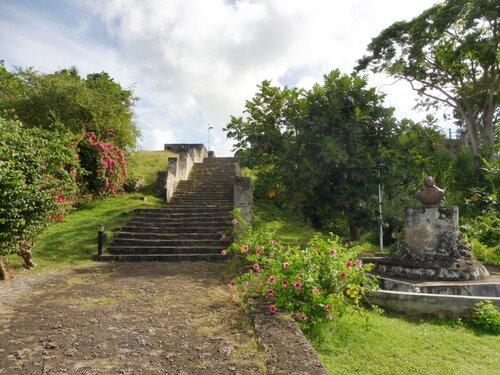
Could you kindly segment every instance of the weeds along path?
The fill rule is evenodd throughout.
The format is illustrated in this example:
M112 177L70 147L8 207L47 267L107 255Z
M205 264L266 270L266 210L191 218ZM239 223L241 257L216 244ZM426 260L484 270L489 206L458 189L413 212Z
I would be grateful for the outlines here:
M228 265L223 263L185 263L93 264L67 271L50 273L46 276L36 275L41 283L21 280L25 285L17 291L17 299L2 299L0 306L0 374L253 374L265 374L265 360L254 335L249 315L244 310L236 291L227 286ZM15 293L15 282L0 285L0 297L6 296L5 289Z

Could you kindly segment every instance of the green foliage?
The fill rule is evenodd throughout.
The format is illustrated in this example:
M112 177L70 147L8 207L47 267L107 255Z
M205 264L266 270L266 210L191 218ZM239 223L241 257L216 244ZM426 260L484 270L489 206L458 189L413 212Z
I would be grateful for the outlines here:
M496 308L491 301L482 301L477 304L473 313L472 317L472 321L475 326L486 332L494 334L500 334L500 311L496 309Z
M383 31L367 46L370 53L359 61L358 71L369 67L375 72L385 72L394 77L408 81L421 98L419 105L425 108L434 108L442 105L453 109L455 117L459 119L458 124L466 128L472 150L477 155L482 155L489 160L493 160L495 147L494 123L498 122L500 97L500 56L498 52L500 41L500 25L497 18L500 13L500 2L496 0L447 0L433 6L411 21L398 21Z
M382 107L383 96L378 95L374 89L368 88L365 80L357 75L345 75L335 70L324 77L324 85L315 85L311 91L273 87L269 81L263 82L254 98L246 103L246 117L233 117L226 129L228 137L234 138L236 155L243 166L250 167L257 178L255 185L255 197L271 199L281 206L290 206L299 209L316 228L334 228L339 233L349 232L352 239L359 239L359 228L369 229L376 225L377 207L377 165L382 163L388 166L382 173L384 187L393 200L404 201L414 194L407 191L420 183L423 170L432 170L434 156L443 137L436 129L405 120L398 124L392 116L392 109Z
M244 258L250 270L231 284L237 283L251 293L257 293L267 298L269 305L268 310L272 314L282 310L291 313L305 331L312 332L318 329L324 322L338 317L347 312L364 310L361 304L367 291L374 290L376 282L365 275L366 268L358 258L359 248L348 248L340 243L336 237L325 240L315 235L305 248L294 245L285 245L274 239L272 234L263 230L251 228L244 224L238 235L238 241L232 244L228 251ZM237 218L238 224L242 223L241 218Z
M62 134L56 134L39 129L27 129L18 121L0 118L0 255L17 252L21 249L30 249L38 236L52 222L62 220L70 206L70 200L77 190L75 180L77 169L77 156L73 147L74 137Z
M49 131L70 132L83 136L86 132L93 132L97 137L98 141L110 142L125 150L135 149L139 131L133 120L134 115L133 110L135 100L132 90L124 89L105 72L90 74L85 78L80 77L75 68L61 70L51 74L42 74L32 69L18 69L12 74L0 62L0 110L7 110L11 114L16 116L29 128L39 127Z

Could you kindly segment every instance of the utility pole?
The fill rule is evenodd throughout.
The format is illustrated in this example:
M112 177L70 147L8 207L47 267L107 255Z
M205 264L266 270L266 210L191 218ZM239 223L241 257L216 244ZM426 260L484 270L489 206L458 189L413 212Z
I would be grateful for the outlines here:
M381 163L377 165L378 187L378 195L379 217L379 240L380 252L382 253L384 252L383 237L383 225L382 204L381 183L381 171L386 168L387 168L387 165Z

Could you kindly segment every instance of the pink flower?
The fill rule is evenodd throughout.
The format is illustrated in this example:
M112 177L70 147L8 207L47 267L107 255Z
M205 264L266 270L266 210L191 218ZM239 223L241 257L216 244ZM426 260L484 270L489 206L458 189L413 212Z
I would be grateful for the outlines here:
M236 284L235 280L230 280L232 281L229 281L228 285L233 286L237 285Z
M324 310L329 312L332 311L332 306L330 305L326 305L325 307L324 305Z
M111 135L112 134L115 132L115 129L111 128L105 130L106 133Z
M335 256L337 252L335 249L331 249L330 248L329 253L331 256Z
M234 225L238 224L238 221L236 219L232 219L231 222L232 225Z
M255 272L260 272L260 268L259 264L254 264L252 267Z
M277 309L275 305L270 305L268 309L271 314L275 314L277 311Z
M244 253L248 253L249 249L249 246L248 245L244 245L241 247L241 251Z
M289 268L289 264L290 263L287 262L283 263L283 267L284 269L288 269Z
M222 256L226 256L227 254L226 250L222 250L221 253Z
M289 285L289 284L286 280L281 283L282 287L288 287Z
M359 268L361 268L363 265L363 261L360 259L358 259L357 263Z
M272 275L271 275L268 280L269 283L273 283L276 282L276 277Z
M304 314L299 314L298 316L298 320L304 321L308 319L308 317Z
M326 319L331 320L333 319L333 316L331 314L327 314L326 317Z
M262 254L262 253L264 250L265 249L261 246L260 246L256 248L256 254L258 255Z
M348 268L352 268L353 267L353 263L354 262L350 261L346 263L346 267Z
M342 272L340 275L341 279L345 279L347 275L345 272Z
M58 203L60 204L65 202L65 198L63 197L58 197L57 199L57 203Z
M293 285L296 290L297 288L297 290L301 288L302 287L302 283L300 282L295 282Z
M269 243L272 247L273 246L277 245L278 242L275 240L270 240Z
M267 293L268 297L275 297L275 293L273 289L269 289Z
M313 294L320 294L320 290L317 288L313 288L312 291Z
M274 257L274 253L270 252L272 253L269 253L269 257L272 258Z

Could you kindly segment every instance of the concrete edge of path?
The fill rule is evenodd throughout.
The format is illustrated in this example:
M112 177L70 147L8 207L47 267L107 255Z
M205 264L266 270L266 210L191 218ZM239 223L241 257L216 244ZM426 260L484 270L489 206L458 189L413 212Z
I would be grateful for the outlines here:
M328 373L321 362L316 352L304 335L296 323L289 315L282 313L272 315L266 312L264 305L258 300L251 298L249 301L254 328L257 334L258 340L264 350L268 374L306 375L327 375Z

